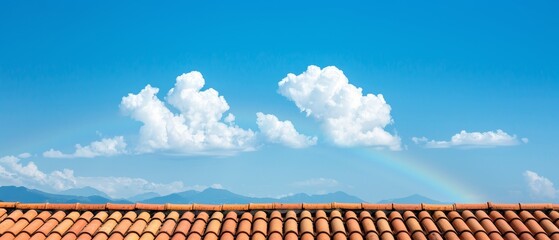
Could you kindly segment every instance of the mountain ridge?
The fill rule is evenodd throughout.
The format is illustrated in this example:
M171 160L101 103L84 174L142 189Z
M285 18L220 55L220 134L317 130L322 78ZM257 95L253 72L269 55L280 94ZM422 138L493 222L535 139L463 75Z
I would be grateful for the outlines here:
M0 201L4 201L28 203L44 202L55 203L105 203L109 202L118 203L132 203L137 202L141 203L162 204L166 203L179 204L197 203L206 204L233 204L262 203L276 202L285 203L324 203L333 202L356 203L367 202L357 197L341 191L322 194L315 194L299 193L277 198L267 197L252 197L240 195L224 189L208 188L202 191L190 190L170 194L162 196L156 193L146 193L133 196L127 199L114 199L93 188L87 188L71 189L57 193L49 193L34 189L19 186L0 186ZM414 194L406 197L382 200L377 203L421 203L442 204L443 202L437 201L418 194ZM69 193L76 193L90 196L81 196L66 194ZM90 195L95 193L101 193L98 195Z

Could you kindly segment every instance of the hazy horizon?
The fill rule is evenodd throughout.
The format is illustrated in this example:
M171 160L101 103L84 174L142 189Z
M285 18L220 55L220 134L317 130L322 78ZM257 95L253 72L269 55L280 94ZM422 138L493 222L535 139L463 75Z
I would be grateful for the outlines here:
M373 202L418 194L442 202L558 202L559 150L555 139L559 129L559 61L558 2L548 1L533 3L519 1L417 2L271 2L248 1L239 3L118 1L78 2L65 0L56 2L31 2L9 1L0 3L0 83L3 89L0 104L0 186L16 185L48 192L59 192L73 188L92 187L118 199L152 191L162 195L191 189L220 188L246 196L284 196L297 193L317 194L340 191Z

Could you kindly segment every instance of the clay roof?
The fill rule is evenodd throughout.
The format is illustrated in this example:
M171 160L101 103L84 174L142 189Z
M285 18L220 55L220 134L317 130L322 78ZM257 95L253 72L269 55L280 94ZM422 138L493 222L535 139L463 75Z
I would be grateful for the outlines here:
M0 202L0 240L25 239L40 240L44 239L53 240L188 240L279 240L283 239L296 240L327 240L396 239L400 240L437 239L475 240L516 239L559 240L559 204L499 204L493 203L469 204L380 204L358 203L294 204L273 203L208 205L204 204L57 204L41 203L37 204L4 202Z

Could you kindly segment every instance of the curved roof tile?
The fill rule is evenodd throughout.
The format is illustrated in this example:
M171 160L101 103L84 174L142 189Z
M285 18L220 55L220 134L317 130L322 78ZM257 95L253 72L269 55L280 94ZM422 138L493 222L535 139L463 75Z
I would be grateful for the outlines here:
M363 240L410 239L416 240L439 239L472 239L489 240L516 239L559 240L559 204L506 204L496 203L466 204L380 204L330 203L318 204L296 203L292 204L274 203L209 205L204 204L78 204L24 203L0 202L0 240L26 240L30 239L67 240L213 240L221 239L226 240L260 240L305 239Z

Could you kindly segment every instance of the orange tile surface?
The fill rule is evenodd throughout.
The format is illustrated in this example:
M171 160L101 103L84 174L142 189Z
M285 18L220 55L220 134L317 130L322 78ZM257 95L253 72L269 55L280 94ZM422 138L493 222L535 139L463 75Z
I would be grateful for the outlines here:
M503 204L495 203L465 204L379 204L334 203L314 204L305 203L295 204L270 203L209 205L205 204L56 204L44 203L32 204L26 203L0 202L0 240L25 240L30 239L45 240L219 240L355 240L445 240L449 239L464 240L493 240L510 239L559 240L559 204Z

